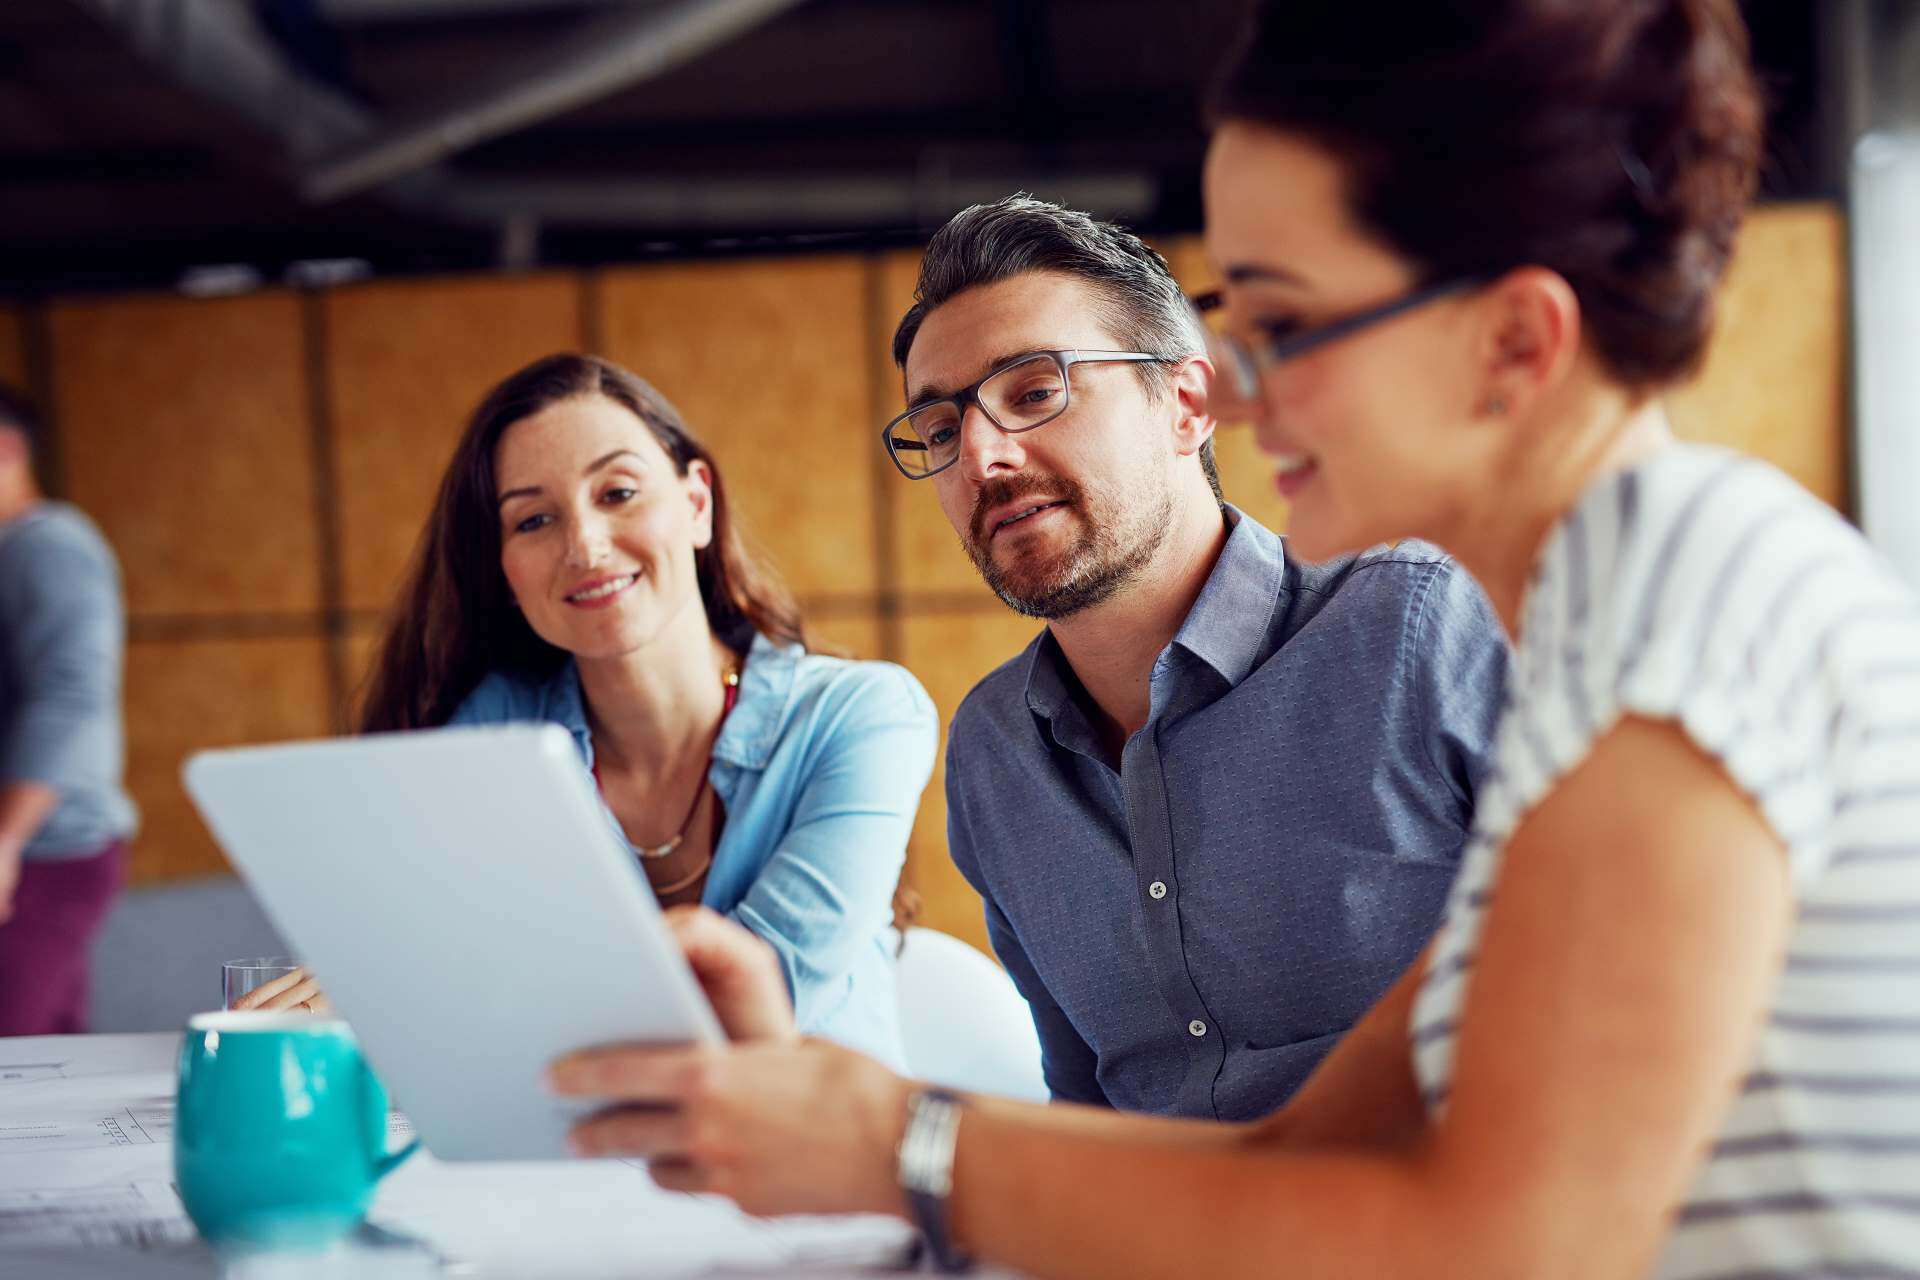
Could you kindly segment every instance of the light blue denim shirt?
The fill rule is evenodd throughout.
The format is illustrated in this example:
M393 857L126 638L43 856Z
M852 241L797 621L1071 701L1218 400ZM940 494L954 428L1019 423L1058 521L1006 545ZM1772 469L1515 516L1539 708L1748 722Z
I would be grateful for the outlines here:
M917 804L930 775L937 737L936 710L918 681L898 665L815 655L756 636L743 668L737 701L715 744L709 777L726 813L702 902L765 938L779 954L802 1028L899 1066L901 1060L893 955L883 937ZM455 712L451 725L547 720L568 728L579 747L583 768L592 768L593 748L576 668L571 660L547 681L531 681L497 672L484 679ZM606 819L624 847L632 849L610 809Z

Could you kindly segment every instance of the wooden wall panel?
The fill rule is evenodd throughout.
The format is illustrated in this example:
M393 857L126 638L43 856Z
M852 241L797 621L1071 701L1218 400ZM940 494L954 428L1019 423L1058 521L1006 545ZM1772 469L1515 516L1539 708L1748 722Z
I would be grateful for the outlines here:
M859 659L878 659L886 656L882 620L877 610L869 608L852 612L837 610L831 613L814 612L808 616L808 627L817 642L843 656Z
M598 292L605 353L659 386L720 459L736 512L751 543L766 552L797 593L806 596L870 593L878 587L874 466L870 452L877 440L878 424L869 429L871 364L866 279L862 261L850 256L634 268L605 273Z
M326 296L327 371L337 472L344 606L354 610L385 610L427 518L443 470L468 416L493 384L538 357L581 347L579 278L571 275L539 275L380 283L343 290Z
M1744 227L1722 296L1717 331L1699 379L1670 397L1670 414L1681 437L1729 445L1772 462L1830 504L1844 509L1848 501L1849 432L1848 427L1847 253L1843 214L1831 203L1772 205L1754 211Z
M947 851L944 791L944 753L951 716L970 689L986 674L1021 651L1039 631L1040 624L996 605L991 611L911 612L904 618L905 663L925 685L940 711L940 750L929 786L922 799L909 849L907 879L924 899L923 923L962 938L990 955L980 900L953 865Z
M341 669L343 676L343 693L346 700L346 724L350 727L357 724L361 701L371 669L377 645L383 634L382 624L385 618L355 618L344 631L338 641L342 648Z
M876 609L854 611L838 610L828 614L815 613L808 616L808 625L817 641L839 655L863 660L885 657L882 621ZM354 709L359 705L355 700L364 686L382 632L375 619L361 618L354 621L343 637L344 654L343 665L347 693Z
M901 589L911 597L931 594L947 597L958 595L977 598L983 608L997 607L997 600L987 588L941 508L934 490L936 480L909 481L888 463L884 480L892 490ZM911 303L921 256L917 249L885 254L880 260L881 281L877 293L883 321L875 330L886 335L879 356L887 368L886 380L891 392L869 436L874 448L879 448L878 426L905 408L901 377L891 361L890 344L892 332Z
M209 747L321 736L329 729L325 640L324 639L142 641L129 645L126 680L128 751L127 784L142 812L142 829L133 846L131 878L138 883L216 873L228 867L182 787L179 773L188 754Z
M20 391L27 391L29 384L25 345L24 317L20 309L14 306L0 306L0 381Z
M200 300L154 297L58 304L50 316L53 374L68 495L98 522L122 559L130 611L136 616L311 612L321 608L321 570L310 403L299 300L286 292L268 292L241 298Z

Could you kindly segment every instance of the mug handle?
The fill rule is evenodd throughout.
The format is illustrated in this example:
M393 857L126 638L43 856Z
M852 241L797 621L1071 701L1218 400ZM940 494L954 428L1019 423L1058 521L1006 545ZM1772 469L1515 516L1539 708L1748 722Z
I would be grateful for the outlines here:
M376 1180L382 1179L391 1173L420 1149L420 1139L416 1136L400 1149L386 1154L376 1160L374 1166L374 1172Z
M384 1136L389 1106L389 1098L383 1086L365 1059L360 1058L360 1085L373 1099L372 1114L377 1118L373 1132L377 1141ZM394 1171L420 1148L420 1140L417 1135L398 1150L385 1153L375 1158L372 1164L373 1181L378 1182Z

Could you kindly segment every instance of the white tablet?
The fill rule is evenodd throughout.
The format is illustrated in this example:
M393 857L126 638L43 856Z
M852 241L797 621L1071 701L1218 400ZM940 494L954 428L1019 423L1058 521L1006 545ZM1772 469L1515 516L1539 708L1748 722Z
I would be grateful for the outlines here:
M616 840L568 733L555 724L437 730L198 753L184 766L185 785L217 838L297 957L313 970L430 1152L442 1159L540 1159L564 1156L567 1127L587 1108L555 1099L542 1085L545 1066L565 1052L602 1043L718 1041L723 1033L664 924L643 872Z

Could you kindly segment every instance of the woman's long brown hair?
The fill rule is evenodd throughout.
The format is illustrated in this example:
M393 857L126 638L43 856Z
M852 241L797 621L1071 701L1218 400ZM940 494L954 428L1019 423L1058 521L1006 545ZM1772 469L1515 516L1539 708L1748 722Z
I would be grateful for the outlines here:
M369 675L358 721L361 733L442 726L485 675L498 669L538 679L556 672L569 655L538 637L514 605L502 571L494 462L495 447L508 428L559 401L599 394L627 408L650 430L684 477L694 459L706 464L712 479L712 539L696 556L697 579L710 628L728 645L744 656L755 631L781 642L809 643L799 608L775 575L747 551L732 521L719 465L667 400L642 378L603 359L571 353L545 357L497 384L476 409L453 455Z

